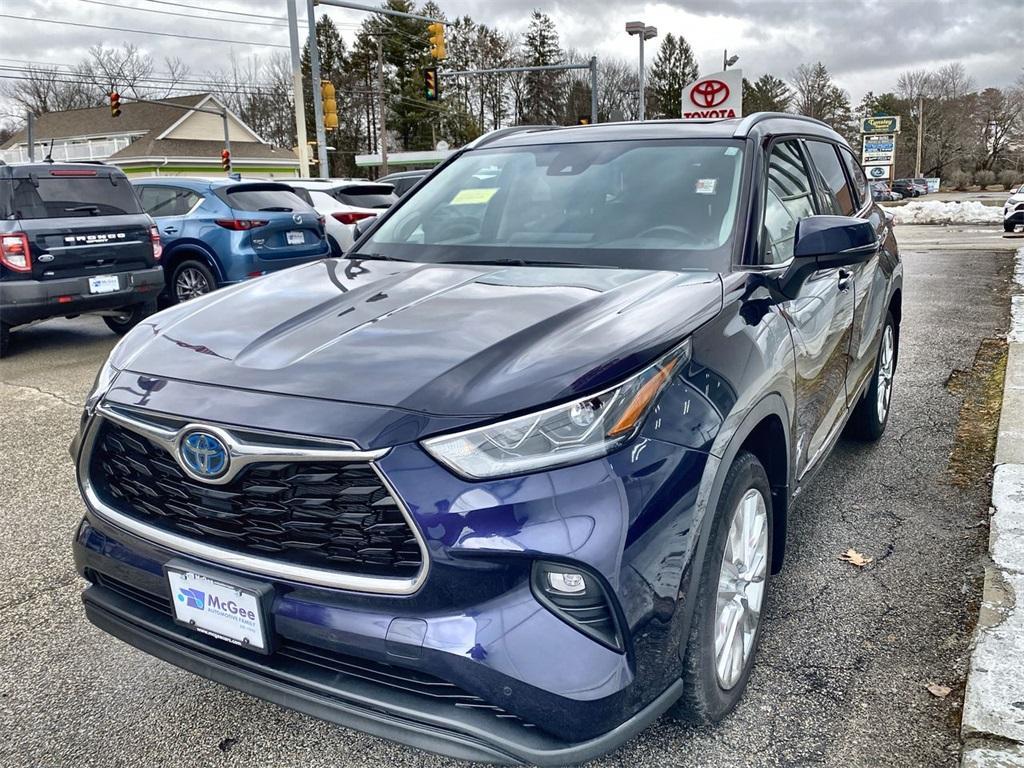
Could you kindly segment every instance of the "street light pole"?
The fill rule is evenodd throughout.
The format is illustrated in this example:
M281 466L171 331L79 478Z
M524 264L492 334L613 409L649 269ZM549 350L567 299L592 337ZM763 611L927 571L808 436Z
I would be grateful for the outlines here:
M313 95L317 140L318 162L318 176L325 179L329 177L328 161L326 146L326 134L323 119L323 107L322 100L319 96L321 81L320 61L316 31L316 21L314 7L314 0L307 0L307 18L309 30L309 38L308 47L311 63L311 84Z
M657 36L657 28L652 26L645 25L642 21L626 22L625 29L629 35L637 35L639 39L639 107L638 114L640 122L645 119L645 76L644 53L644 44L646 40L651 39Z
M728 56L728 51L724 49L723 54L723 72L727 70L731 66L737 63L739 57L738 55L734 55L731 57Z

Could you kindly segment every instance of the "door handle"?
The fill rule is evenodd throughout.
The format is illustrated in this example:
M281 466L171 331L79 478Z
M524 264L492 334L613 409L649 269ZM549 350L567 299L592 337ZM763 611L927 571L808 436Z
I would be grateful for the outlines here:
M165 227L163 231L168 234L173 234L178 232L178 229L175 227Z
M838 285L839 290L844 292L848 290L853 283L854 275L852 271L842 268L841 267L838 271L839 278Z

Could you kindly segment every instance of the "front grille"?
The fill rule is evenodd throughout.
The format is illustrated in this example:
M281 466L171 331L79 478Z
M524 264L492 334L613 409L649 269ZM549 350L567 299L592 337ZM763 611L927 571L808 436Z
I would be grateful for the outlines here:
M225 485L206 485L188 478L164 448L108 419L100 427L91 461L91 481L105 502L120 512L162 529L234 551L309 567L327 568L367 576L416 577L423 559L416 538L397 503L370 464L364 462L288 462L251 464Z
M477 710L488 713L499 719L513 721L528 729L535 726L452 683L420 671L369 660L282 638L270 659L281 661L285 660L307 667L312 666L343 676L358 678L379 685L450 704L457 708ZM91 570L86 573L96 584L169 617L174 617L170 599L165 595L156 595L134 587L118 579Z

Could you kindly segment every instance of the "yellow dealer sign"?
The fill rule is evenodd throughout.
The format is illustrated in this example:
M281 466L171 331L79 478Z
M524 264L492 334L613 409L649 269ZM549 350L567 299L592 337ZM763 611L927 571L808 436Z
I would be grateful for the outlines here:
M887 134L900 132L900 116L877 116L862 119L861 133L866 134Z

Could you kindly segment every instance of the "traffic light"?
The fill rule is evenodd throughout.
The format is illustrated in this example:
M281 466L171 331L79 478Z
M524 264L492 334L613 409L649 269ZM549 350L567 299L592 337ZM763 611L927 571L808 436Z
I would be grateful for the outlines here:
M230 172L232 167L231 162L231 154L229 150L225 148L221 153L221 161L222 167L225 172Z
M116 118L121 115L120 100L120 95L116 91L112 91L107 95L109 96L111 117Z
M321 81L321 96L323 108L324 122L324 126L326 130L333 130L338 128L339 122L337 111L337 104L335 98L335 88L331 82L327 81Z
M444 24L435 22L428 25L431 58L440 59L446 58L446 52L444 34Z
M424 69L425 99L428 101L434 101L438 100L439 94L437 74L437 69L434 67Z

